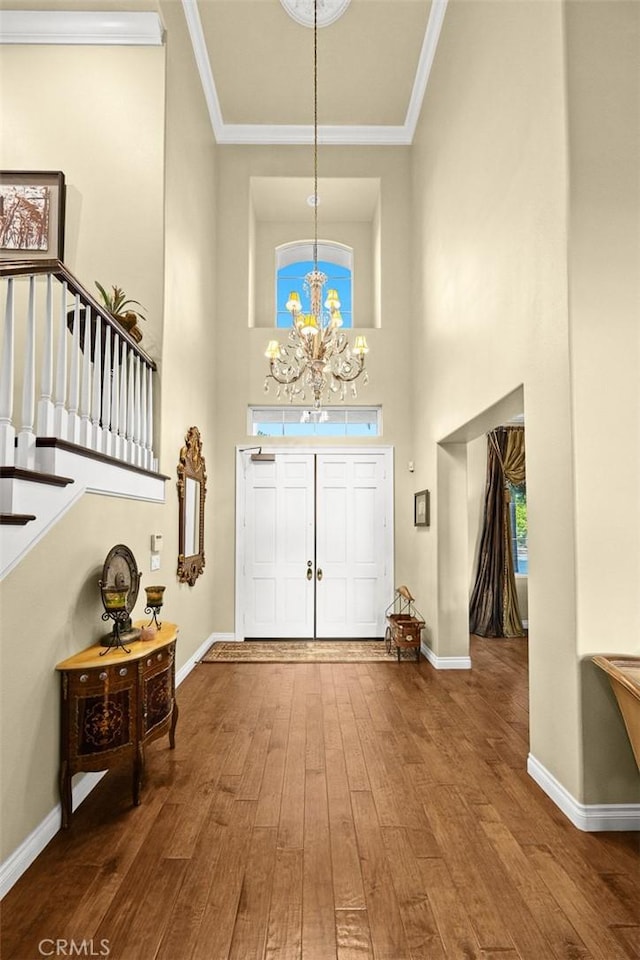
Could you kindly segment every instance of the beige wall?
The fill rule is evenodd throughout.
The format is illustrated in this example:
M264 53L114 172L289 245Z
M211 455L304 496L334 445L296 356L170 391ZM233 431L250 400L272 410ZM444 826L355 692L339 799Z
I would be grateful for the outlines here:
M616 799L633 760L607 678L589 662L593 653L640 652L640 314L640 4L629 2L570 3L566 7L570 172L569 315L572 358L575 475L577 652L582 661L582 710L585 759L585 795L593 802Z
M563 83L562 11L558 4L517 3L455 3L449 6L414 149L414 190L416 215L416 354L426 356L426 391L415 389L416 427L425 451L418 463L424 486L435 488L437 521L433 536L416 557L422 583L427 586L437 655L459 655L466 646L466 619L453 617L449 606L459 597L468 598L468 551L463 565L449 563L451 578L465 576L464 591L451 582L438 583L438 563L455 548L455 535L462 523L467 534L466 502L460 497L450 504L437 482L437 443L523 384L527 431L528 498L531 530L529 592L531 681L531 751L576 797L582 794L577 666L575 656L574 574L568 332L566 310L566 172Z
M0 585L2 616L2 861L13 851L57 804L59 686L54 664L96 640L104 631L97 583L107 551L120 541L132 548L145 582L166 583L165 617L180 624L177 664L182 665L217 627L212 614L215 494L210 485L207 505L205 574L193 588L176 583L177 525L176 463L189 425L201 428L208 467L213 458L215 431L214 385L215 147L180 5L168 1L159 5L168 31L166 48L2 48L2 167L12 169L63 169L69 186L67 264L90 289L94 278L120 283L149 309L143 344L159 363L157 381L162 434L155 440L160 453L160 470L168 475L165 506L86 495ZM164 534L161 571L149 573L149 536L155 532ZM133 616L143 617L143 602L139 599Z
M252 229L250 177L307 176L313 159L308 148L225 147L219 148L217 338L220 348L215 369L217 407L225 412L218 423L212 482L216 497L214 577L219 588L214 601L216 628L226 632L234 631L235 521L235 446L252 442L246 432L247 404L277 403L274 389L266 396L263 388L267 365L264 355L269 330L250 326L249 286L250 271L248 250L252 236L255 243L254 264L272 261L271 243L281 242L271 230ZM396 581L411 583L415 576L410 561L410 546L413 534L413 503L414 481L408 471L408 461L416 456L410 441L411 392L406 381L410 365L409 318L410 247L406 226L410 218L409 150L403 149L346 149L332 147L320 149L319 168L324 177L381 177L381 327L365 330L371 351L366 359L371 379L368 386L358 387L358 401L365 404L384 404L384 434L378 442L394 445L396 460L395 477ZM320 217L319 235L326 238Z
M65 263L90 293L98 296L93 280L99 280L106 289L115 283L144 305L143 347L155 357L159 353L163 300L160 282L163 254L163 200L165 52L163 48L34 46L4 45L0 52L0 76L2 104L0 159L3 169L30 170L63 170L67 186L65 241Z
M464 647L465 620L458 602L463 593L454 580L469 569L468 522L463 495L455 496L463 469L452 442L438 448L439 441L465 429L485 410L523 383L527 433L527 474L529 523L530 733L531 753L579 802L637 801L637 786L632 765L625 756L615 778L593 784L585 752L576 601L575 483L582 483L581 472L574 481L572 367L568 306L567 211L569 188L566 142L568 105L565 94L564 10L562 3L455 3L449 5L414 149L416 356L426 357L426 391L415 377L415 427L424 452L418 457L418 484L436 489L436 530L415 552L421 591L427 590L435 653L457 656ZM616 756L628 749L613 726L597 733L605 751L612 741ZM602 642L628 649L635 643L631 631L626 637Z
M216 491L211 481L216 426L216 411L213 374L216 352L215 274L216 269L216 149L182 10L173 0L161 0L160 9L167 31L167 67L164 300L165 319L160 370L162 431L159 469L168 476L162 531L165 541L162 582L170 583L173 606L171 612L181 627L178 664L184 663L217 627L213 615L212 596L215 592L211 559L215 554ZM194 587L176 582L175 569L178 547L176 464L189 426L199 427L209 479L205 512L205 570Z

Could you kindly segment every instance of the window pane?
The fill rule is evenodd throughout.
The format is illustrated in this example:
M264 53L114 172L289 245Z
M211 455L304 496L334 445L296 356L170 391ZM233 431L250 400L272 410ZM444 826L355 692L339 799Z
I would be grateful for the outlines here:
M521 574L528 574L527 514L526 484L518 486L509 485L511 498L510 507L511 534L514 572Z
M350 407L340 406L326 407L319 411L306 407L286 404L287 406L249 407L249 435L280 437L311 437L315 436L342 437L363 437L372 438L380 435L380 409L376 407Z
M284 429L281 423L254 422L253 436L284 436Z
M281 328L291 327L291 316L286 307L291 291L296 289L300 296L304 313L310 311L309 291L304 289L304 277L313 270L313 260L303 260L280 268L277 273L276 288L276 327ZM352 281L350 269L320 259L317 268L327 275L328 279L323 292L326 298L327 289L336 289L341 305L340 309L343 319L343 328L352 328Z

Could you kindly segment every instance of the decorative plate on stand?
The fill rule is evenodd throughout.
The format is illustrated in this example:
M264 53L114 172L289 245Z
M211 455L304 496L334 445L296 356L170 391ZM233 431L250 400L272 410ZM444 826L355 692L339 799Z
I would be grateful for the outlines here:
M134 608L138 595L141 576L132 552L125 544L118 544L109 551L104 563L100 584L102 588L109 587L116 587L128 590L126 609L129 616ZM132 627L130 615L120 629L120 639L125 642L139 639L140 629ZM109 634L105 637L105 641L113 635Z

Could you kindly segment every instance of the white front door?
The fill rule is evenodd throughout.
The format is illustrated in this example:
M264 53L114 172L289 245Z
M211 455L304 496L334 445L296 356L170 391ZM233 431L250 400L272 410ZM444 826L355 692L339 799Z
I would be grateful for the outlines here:
M392 598L392 498L391 457L384 450L367 453L302 453L279 451L273 461L245 459L238 473L239 490L237 608L240 635L249 638L358 638L383 637L385 625L384 609Z
M385 524L384 456L378 455L319 455L317 459L316 594L316 637L361 638L381 637L384 633L384 607L388 601L381 589L385 579Z
M314 631L314 455L296 455L278 456L274 461L249 461L246 466L244 531L245 561L245 601L244 632L247 637L313 638Z

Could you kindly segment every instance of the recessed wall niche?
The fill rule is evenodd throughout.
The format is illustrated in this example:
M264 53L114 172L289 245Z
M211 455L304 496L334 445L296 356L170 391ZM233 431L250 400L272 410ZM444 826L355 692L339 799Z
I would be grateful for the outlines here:
M275 279L276 270L275 251L281 244L313 239L314 229L313 207L306 201L315 191L312 177L251 177L250 181L249 268L249 327L274 328L276 308ZM381 225L380 178L318 178L318 239L346 244L354 250L353 287L354 328L380 327L380 235Z

